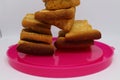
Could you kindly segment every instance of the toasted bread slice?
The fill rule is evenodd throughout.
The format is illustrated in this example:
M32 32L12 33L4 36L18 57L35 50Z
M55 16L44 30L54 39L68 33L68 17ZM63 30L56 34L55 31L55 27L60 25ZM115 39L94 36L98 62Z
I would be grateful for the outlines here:
M53 25L65 31L65 32L69 32L71 28L72 27L74 22L74 18L70 18L72 19L65 19L51 20L43 20L43 22L48 24ZM40 20L40 19L39 18L39 20Z
M51 34L51 25L47 24L46 24L35 19L34 14L30 13L29 14L25 14L27 15L23 18L22 22L22 26L27 29L33 30L35 32L46 34Z
M47 56L55 54L54 53L54 46L51 44L37 43L23 40L20 40L17 47L17 51L20 52L25 53L23 54L36 55L41 55L39 56L43 55L41 56Z
M74 22L75 12L75 8L73 7L68 9L54 10L56 11L52 10L54 11L48 11L47 14L45 10L46 16L45 14L41 15L40 16L41 12L39 15L39 12L36 12L35 15L35 19L38 19L36 20L41 21L48 24L53 25L59 28L64 30L65 32L69 32ZM68 14L66 15L65 13L69 13L69 16ZM68 19L68 15L69 17L71 19ZM42 12L44 13L44 11Z
M51 10L64 9L66 9L72 7L78 6L80 4L80 0L43 0L44 3L45 1L45 5L46 9Z
M52 35L49 35L36 33L27 29L23 29L21 33L20 38L22 40L27 40L32 41L41 42L49 44L53 43L52 42Z
M96 30L97 29L92 29L92 27L90 24L89 25L87 20L77 20L75 21L74 22L74 23L70 31L68 33L67 32L65 36L66 40L71 41L84 40L89 40L100 39L101 38L101 34L100 31Z
M51 27L51 25L41 22L35 19L35 15L33 13L29 13L27 14L26 14L22 21L22 26L25 27L31 28L32 27L42 27L50 29Z
M65 37L58 37L54 44L57 49L74 49L87 48L94 44L94 41L92 40L84 40L73 42L66 41Z
M35 12L35 19L39 20L40 21L45 21L49 20L47 21L52 20L65 19L70 19L74 17L75 15L75 7L73 7L66 9L52 10L47 10L45 9Z

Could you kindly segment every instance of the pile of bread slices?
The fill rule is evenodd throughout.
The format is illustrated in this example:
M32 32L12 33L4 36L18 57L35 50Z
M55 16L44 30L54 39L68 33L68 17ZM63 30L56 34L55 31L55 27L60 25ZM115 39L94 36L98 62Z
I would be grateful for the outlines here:
M76 6L80 5L80 0L43 0L43 1L45 4L45 9L38 11L37 11L34 13L28 13L23 19L22 24L23 28L20 35L20 39L17 48L18 51L26 54L37 55L52 55L54 54L56 49L74 49L87 48L94 44L94 40L96 39L100 39L101 38L101 34L100 31L97 30L92 28L92 27L88 22L87 20L75 20L75 18ZM53 43L53 39L51 31L51 26L53 25L61 29L58 34L57 40Z

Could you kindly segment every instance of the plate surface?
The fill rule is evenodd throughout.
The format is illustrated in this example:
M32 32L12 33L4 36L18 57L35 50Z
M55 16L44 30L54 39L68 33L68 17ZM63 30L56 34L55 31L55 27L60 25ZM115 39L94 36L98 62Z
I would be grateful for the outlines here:
M82 50L56 50L54 55L52 56L37 56L27 55L23 53L17 52L16 48L17 46L17 44L10 46L7 52L8 60L11 66L15 69L24 73L25 73L38 76L47 77L56 77L61 78L70 77L74 77L87 75L95 73L105 69L106 68L111 64L112 60L113 53L113 49L109 46L103 43L95 41L93 47L92 45L90 49Z

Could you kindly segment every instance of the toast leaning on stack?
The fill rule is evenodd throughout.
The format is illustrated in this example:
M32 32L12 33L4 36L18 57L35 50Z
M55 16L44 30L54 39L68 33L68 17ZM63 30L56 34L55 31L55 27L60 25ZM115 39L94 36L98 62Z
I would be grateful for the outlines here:
M75 7L73 7L66 9L52 10L43 10L35 12L35 19L41 22L47 23L48 24L53 25L59 28L65 30L63 31L69 32L74 22L75 12Z

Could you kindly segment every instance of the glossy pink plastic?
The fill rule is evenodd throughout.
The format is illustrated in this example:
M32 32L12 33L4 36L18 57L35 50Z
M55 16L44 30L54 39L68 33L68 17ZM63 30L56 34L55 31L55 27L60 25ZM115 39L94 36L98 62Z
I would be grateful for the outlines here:
M113 53L113 49L109 46L103 43L95 41L93 47L92 45L90 49L82 50L56 50L55 54L52 56L39 56L25 55L27 54L17 52L16 48L17 46L17 44L10 46L7 52L8 60L11 66L17 70L22 72L25 73L38 76L47 77L61 78L74 77L83 76L95 73L105 69L106 68L111 64L112 60Z

